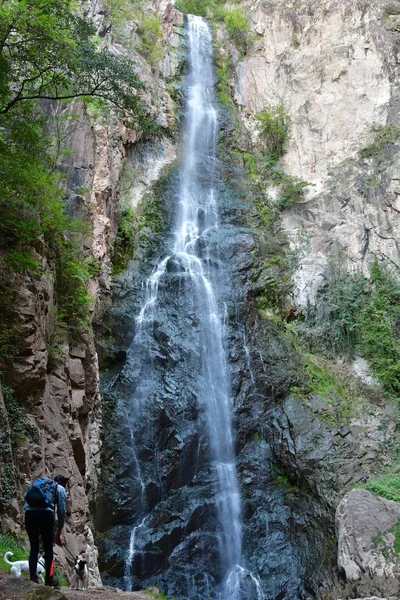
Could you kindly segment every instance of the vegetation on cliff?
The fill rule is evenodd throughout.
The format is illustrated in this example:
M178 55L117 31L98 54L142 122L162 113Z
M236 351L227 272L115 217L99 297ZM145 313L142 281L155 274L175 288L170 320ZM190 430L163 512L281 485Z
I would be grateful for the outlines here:
M175 4L176 8L182 12L206 17L215 22L223 22L230 39L241 52L245 53L250 36L250 29L245 11L242 6L235 6L233 7L224 0L177 0Z
M398 395L400 391L400 293L398 277L383 261L375 260L370 269L370 277L348 271L345 257L339 251L331 251L324 284L320 288L315 306L309 306L305 313L297 315L292 327L296 332L296 336L308 350L332 359L339 356L352 359L357 351L365 356L375 377L390 394ZM256 117L263 154L236 152L246 167L252 182L254 200L258 215L258 226L274 229L281 210L294 203L301 201L308 183L303 180L285 173L279 165L279 160L285 151L290 129L290 119L282 104L266 106ZM291 257L287 247L274 243L275 250L255 277L265 282L257 287L257 307L265 314L269 311L284 317L291 285L291 271L296 268L296 257ZM374 138L361 152L362 157L383 160L389 144L393 143L399 136L397 127L390 125L374 130ZM278 200L271 200L265 190L272 185L278 188Z
M65 213L62 177L58 167L62 159L62 145L55 138L54 103L95 98L112 105L126 123L140 130L151 130L151 123L139 95L143 85L135 72L132 61L122 56L112 54L95 35L92 25L77 14L70 0L52 0L42 3L23 0L13 3L3 3L0 7L0 206L0 266L2 277L0 292L1 322L2 326L0 360L4 360L14 348L16 326L10 282L16 273L27 273L34 277L54 272L58 323L70 332L85 328L88 322L90 298L86 284L93 274L93 261L90 256L83 255L82 243L89 232L89 225ZM64 109L64 127L74 117Z

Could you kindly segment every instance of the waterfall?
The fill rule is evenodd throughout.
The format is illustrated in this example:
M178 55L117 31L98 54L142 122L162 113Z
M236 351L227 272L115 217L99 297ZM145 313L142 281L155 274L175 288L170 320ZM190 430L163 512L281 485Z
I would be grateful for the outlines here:
M208 433L212 452L211 465L214 472L215 494L220 526L220 554L227 573L241 563L241 545L240 500L236 473L231 424L232 407L226 361L223 345L223 329L212 284L205 274L199 250L203 247L203 257L207 259L208 246L199 244L199 240L206 240L209 230L218 226L215 185L215 175L217 116L213 103L212 40L208 25L200 17L188 16L190 74L188 100L187 137L179 202L178 220L175 236L175 253L184 266L185 272L195 282L202 333L203 386L199 394L208 422Z
M176 192L173 234L169 255L162 258L146 282L142 306L136 318L136 332L120 382L132 382L133 391L128 404L124 405L121 416L127 430L127 445L119 450L125 458L131 477L130 487L135 509L135 517L131 526L125 564L124 579L126 589L131 590L133 583L133 562L143 554L150 544L152 521L151 511L157 501L148 497L148 481L154 482L154 471L149 475L149 455L157 466L158 477L162 479L163 463L150 439L157 439L156 425L149 420L152 412L160 418L166 392L178 396L164 366L168 361L184 365L184 375L188 378L195 372L190 389L196 400L200 423L204 423L204 430L192 434L198 454L202 438L207 438L208 465L206 469L208 481L212 481L213 499L216 521L214 535L218 541L219 568L210 565L219 578L212 594L221 600L262 600L263 596L259 580L245 568L242 553L241 504L236 469L232 423L233 406L227 362L224 346L225 341L224 322L226 306L219 292L219 281L223 276L219 255L218 182L216 172L216 149L218 130L218 115L215 106L211 31L203 18L189 15L187 29L189 67L182 163ZM191 351L184 353L174 346L160 324L175 323L187 339L196 336ZM189 484L188 494L197 481L198 458L195 465L189 465L194 474L191 480L185 473L179 476ZM161 301L160 296L176 279L179 283L170 301ZM154 348L160 339L171 347L173 360ZM162 499L162 483L153 494ZM199 594L188 589L188 597L200 598ZM205 571L206 586L211 585L209 576ZM181 541L182 535L178 527L176 535ZM169 311L168 302L175 303Z

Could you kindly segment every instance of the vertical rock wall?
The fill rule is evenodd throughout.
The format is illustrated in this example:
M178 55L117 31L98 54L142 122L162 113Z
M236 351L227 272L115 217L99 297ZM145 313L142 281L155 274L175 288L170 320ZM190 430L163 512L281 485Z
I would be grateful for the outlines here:
M5 370L6 392L11 394L9 402L17 402L22 435L11 446L12 432L7 425L7 411L0 391L0 411L5 425L2 435L2 456L14 464L14 469L1 466L0 494L4 501L0 518L1 532L19 534L23 528L22 500L25 489L36 476L61 474L68 475L68 512L64 538L68 551L56 548L58 566L67 574L71 568L71 558L84 548L89 555L92 585L101 584L97 563L97 550L94 544L92 518L98 481L101 440L102 413L99 389L99 368L92 330L69 343L53 339L56 334L54 319L54 267L44 248L36 254L42 263L43 275L36 277L16 275L10 285L15 293L14 309L20 329L18 344L20 350ZM92 222L93 234L85 240L83 251L91 251L100 266L100 274L93 279L90 290L93 295L93 311L100 296L106 303L111 281L110 251L117 230L118 200L117 190L126 155L136 144L147 148L136 132L127 128L109 113L107 121L93 119L79 103L72 108L79 118L67 128L65 145L72 150L63 162L68 212ZM152 68L142 56L136 56L137 73L146 85L146 98L150 113L166 131L172 132L175 125L174 104L167 90L166 82L175 79L179 38L175 33L173 25L183 23L182 15L173 10L170 2L149 2L145 10L158 14L162 22L164 55L158 68ZM86 7L87 15L92 19L101 35L113 35L104 31L105 8L101 2L89 2ZM159 145L166 148L167 163L174 159L173 145L164 138ZM112 51L126 51L111 39ZM54 113L64 110L58 105L50 105L48 109ZM157 172L148 178L151 184L159 176Z
M288 173L302 178L311 183L303 203L287 208L282 216L284 229L300 255L300 262L294 277L293 303L303 309L314 302L325 271L329 249L334 243L345 249L350 268L368 273L368 267L374 256L382 257L394 265L400 266L399 236L400 222L398 191L398 142L391 145L390 156L364 159L359 151L373 139L373 127L385 126L388 121L399 125L398 46L398 25L400 6L399 2L383 3L366 0L328 0L321 2L312 0L263 2L256 0L244 2L255 39L246 56L239 61L235 70L234 95L241 109L243 119L255 141L253 116L265 106L282 102L291 116L290 137L281 165ZM305 235L308 241L308 249L300 248Z

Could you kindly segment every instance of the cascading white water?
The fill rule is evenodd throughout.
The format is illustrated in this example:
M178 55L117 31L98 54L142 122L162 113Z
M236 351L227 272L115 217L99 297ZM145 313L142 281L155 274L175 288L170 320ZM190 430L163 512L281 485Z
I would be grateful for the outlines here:
M214 83L212 57L212 37L206 21L199 17L188 15L188 37L190 72L188 79L187 113L182 165L174 234L175 240L171 254L162 260L146 283L146 294L142 308L136 320L137 326L135 343L151 329L157 307L159 289L168 275L168 266L172 262L179 265L182 279L191 281L192 300L201 334L201 369L196 396L207 426L210 451L210 464L217 510L219 550L224 579L220 594L221 600L244 600L241 595L241 581L245 576L254 583L255 598L262 599L262 592L257 579L242 566L241 505L236 470L232 429L232 403L229 379L223 341L224 335L220 308L215 292L215 270L207 268L212 262L211 241L217 239L218 219L215 167L218 117L214 104ZM131 564L136 552L135 543L138 530L144 526L145 518L132 528L125 570L125 582L128 589L132 586ZM137 478L141 480L140 467L136 465ZM135 450L132 463L137 463ZM214 260L216 251L213 245ZM139 399L146 395L142 392Z

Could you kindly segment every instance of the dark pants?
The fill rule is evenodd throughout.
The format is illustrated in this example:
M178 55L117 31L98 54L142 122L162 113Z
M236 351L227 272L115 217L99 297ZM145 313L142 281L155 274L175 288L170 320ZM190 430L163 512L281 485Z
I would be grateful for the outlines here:
M25 510L25 525L30 543L29 566L31 580L37 580L37 564L39 553L39 539L42 538L43 548L45 556L45 560L46 580L51 579L53 572L53 550L54 528L54 512L47 510Z

